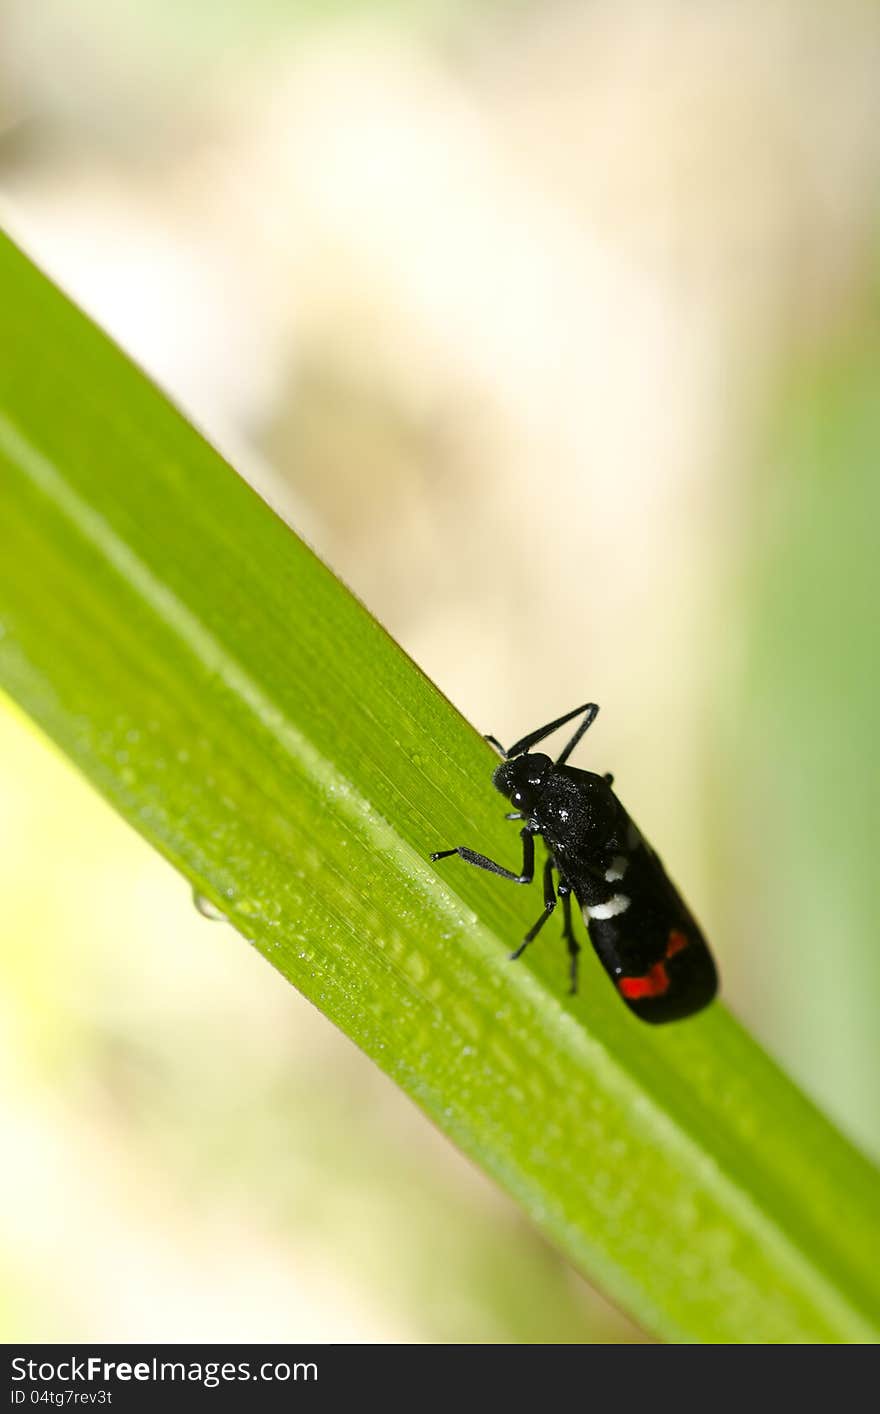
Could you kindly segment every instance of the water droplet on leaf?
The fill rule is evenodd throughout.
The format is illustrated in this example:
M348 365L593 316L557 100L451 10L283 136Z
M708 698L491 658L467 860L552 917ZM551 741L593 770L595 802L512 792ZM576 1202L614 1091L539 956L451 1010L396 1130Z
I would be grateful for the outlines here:
M208 898L200 893L195 887L192 894L193 903L198 912L205 918L211 921L228 922L227 915Z

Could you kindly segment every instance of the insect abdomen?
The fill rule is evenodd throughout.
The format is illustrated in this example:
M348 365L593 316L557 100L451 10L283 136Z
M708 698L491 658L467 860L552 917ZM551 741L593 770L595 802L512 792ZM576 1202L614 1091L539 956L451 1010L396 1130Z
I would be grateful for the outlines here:
M642 847L632 856L611 900L604 904L589 903L580 898L591 942L623 1001L640 1019L655 1023L684 1018L702 1009L716 996L718 981L714 962L699 929L656 857Z

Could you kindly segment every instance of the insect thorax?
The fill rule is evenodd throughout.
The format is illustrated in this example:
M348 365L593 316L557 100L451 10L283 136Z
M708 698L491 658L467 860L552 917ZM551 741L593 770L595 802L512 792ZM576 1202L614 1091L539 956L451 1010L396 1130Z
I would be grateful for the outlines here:
M536 825L549 847L561 857L589 862L600 859L620 847L621 826L626 816L604 779L591 773L564 767L553 771L545 779L534 813Z

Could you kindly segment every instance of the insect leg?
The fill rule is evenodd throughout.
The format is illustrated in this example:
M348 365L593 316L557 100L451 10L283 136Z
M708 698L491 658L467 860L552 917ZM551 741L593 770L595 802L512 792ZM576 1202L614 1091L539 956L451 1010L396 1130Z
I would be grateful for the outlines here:
M527 945L533 941L555 908L556 904L556 896L554 891L553 876L554 861L551 856L545 863L543 879L544 895L544 911L526 935L517 949L510 954L510 959L515 960L520 957Z
M534 876L534 838L530 829L526 827L520 833L523 846L523 859L521 871L519 875L482 855L466 847L457 847L452 849L434 852L431 856L433 862L450 856L457 855L470 864L497 874L519 884L530 884Z
M573 931L571 909L571 887L560 879L558 886L558 892L563 904L564 923L563 928L563 937L567 945L570 961L570 994L574 995L577 991L578 975L578 955L581 949Z
M599 707L592 703L583 705L529 734L517 742L505 753L508 758L516 756L528 751L557 729L584 712L586 717L556 763L562 765L597 715Z

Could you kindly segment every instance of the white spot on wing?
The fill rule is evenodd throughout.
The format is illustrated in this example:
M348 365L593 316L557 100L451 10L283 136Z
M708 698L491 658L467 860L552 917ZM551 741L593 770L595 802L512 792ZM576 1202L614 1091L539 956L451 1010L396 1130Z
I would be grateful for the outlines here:
M623 893L617 893L609 901L594 905L585 905L583 910L586 921L591 919L604 920L612 918L625 912L630 905L631 899Z
M609 882L617 882L623 878L628 866L629 861L627 857L623 855L617 855L613 857L610 867L605 872L604 878Z

